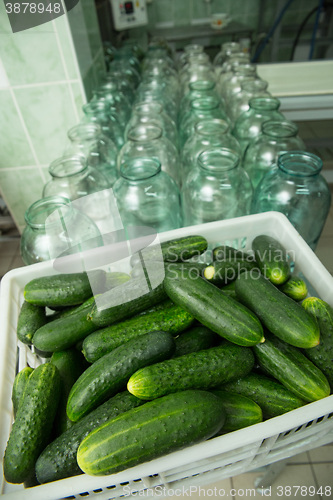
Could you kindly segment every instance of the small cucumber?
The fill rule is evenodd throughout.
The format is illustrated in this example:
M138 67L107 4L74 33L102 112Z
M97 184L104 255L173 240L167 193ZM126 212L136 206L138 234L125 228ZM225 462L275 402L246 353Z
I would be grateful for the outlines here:
M78 449L77 458L79 466L84 472L90 475L105 475L115 473L210 438L216 434L223 426L225 419L225 413L222 402L218 397L209 392L196 390L189 390L166 396L133 409L109 421L93 431L83 440Z
M75 344L97 329L97 328L92 322L87 319L88 314L94 305L95 301L94 297L91 297L73 311L71 313L49 322L36 331L33 338L33 345L39 350L47 352L56 352L65 350L75 346Z
M11 398L12 400L14 417L16 416L17 410L22 399L23 393L26 386L28 380L34 369L28 366L17 373L15 377L12 389L12 394Z
M100 329L90 334L83 340L82 351L87 361L92 363L114 349L128 341L143 334L156 330L160 330L168 332L175 336L190 326L194 320L193 316L179 306L174 304L170 300L163 302L163 308L138 315L105 328Z
M37 458L48 443L57 409L60 396L60 388L61 382L59 373L56 367L50 363L45 363L35 368L29 379L23 394L22 400L18 408L17 413L7 444L4 457L4 473L6 481L10 483L23 483L31 478L34 470Z
M282 340L296 347L303 348L313 347L319 343L320 332L316 321L301 305L286 295L269 281L269 280L255 270L242 273L236 280L235 288L237 299L251 310L258 317L265 328Z
M280 290L288 296L297 301L302 301L307 297L308 291L307 286L304 280L296 276L291 276L284 284L279 287Z
M74 384L70 392L67 403L67 415L73 422L78 420L109 398L125 388L128 380L133 373L142 367L165 359L171 357L175 349L175 345L174 340L171 334L166 332L154 331L137 337L120 346L104 356L88 367Z
M267 235L258 235L252 242L252 249L254 253L255 259L263 275L269 279L274 285L281 285L290 277L290 267L286 250L277 239L274 238Z
M165 360L142 368L136 371L130 378L127 385L128 391L140 398L148 400L155 399L164 395L182 390L193 389L207 389L215 387L234 379L245 375L250 372L254 365L254 357L251 349L233 344L227 341L223 341L221 345L203 350L186 354L182 356Z
M17 326L17 336L19 340L25 344L31 344L33 336L37 329L44 325L47 321L46 312L44 307L37 306L24 301L20 309Z
M263 330L262 326L258 318L246 307L225 294L218 288L201 277L196 277L192 279L190 275L181 269L178 275L175 268L172 273L167 270L164 282L164 287L167 294L172 301L182 307L190 313L202 324L229 341L242 346L251 346L264 341Z
M276 337L272 335L266 339L265 343L253 347L254 352L258 362L264 371L276 379L283 385L298 397L306 402L312 402L324 398L330 394L330 387L327 379L321 370L314 365L300 350L280 340Z
M178 357L188 353L195 352L217 346L221 341L221 337L217 334L208 328L200 325L199 326L195 326L184 332L175 339L176 349L173 357Z
M235 393L233 393L218 389L211 392L220 398L221 398L226 414L226 420L220 432L222 434L243 428L262 422L263 416L260 406L254 401L248 397Z
M257 264L253 262L244 260L231 260L227 261L216 261L209 265L204 268L203 273L203 277L210 282L218 286L222 286L236 280L239 274L247 270L257 268Z
M325 301L317 297L307 297L302 303L302 307L316 318L320 331L320 343L316 346L310 349L305 349L303 352L325 375L330 383L331 391L333 391L333 308Z
M46 483L81 474L82 472L77 463L77 451L80 444L85 437L92 431L106 422L121 414L145 403L144 401L137 398L126 391L117 394L75 423L69 429L59 436L53 441L43 450L36 463L36 473L38 480L41 484Z
M291 411L304 405L306 403L275 379L270 378L264 375L255 373L250 373L242 378L228 383L221 388L232 393L236 393L250 398L258 404L261 408L263 413L263 417L265 420L285 413Z

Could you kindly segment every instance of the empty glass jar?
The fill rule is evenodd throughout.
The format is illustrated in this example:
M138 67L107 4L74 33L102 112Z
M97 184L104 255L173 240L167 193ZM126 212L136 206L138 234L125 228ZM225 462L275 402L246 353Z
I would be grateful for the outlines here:
M174 229L181 227L180 200L180 194L177 185L169 175L162 171L160 162L155 158L146 158L133 158L129 159L120 166L120 177L114 186L114 190L120 215L124 226L148 226L154 228L157 232L161 232Z
M253 192L251 182L247 174L240 166L240 159L239 155L230 149L213 147L201 153L198 158L197 165L188 175L182 187L181 194L183 221L185 226L232 218L249 214L250 210Z
M116 115L116 111L109 106L106 100L97 100L95 101L91 101L82 107L84 114L84 122L96 123L101 126L103 132L116 146L118 150L124 145L124 129Z
M331 201L331 193L326 181L320 173L323 165L321 159L316 155L302 151L290 151L279 156L276 166L265 175L255 191L252 209L253 213L265 212L274 210L285 214L296 229L312 249L315 250L329 212Z
M240 91L230 98L227 102L226 111L231 122L234 124L238 117L243 113L249 109L249 102L251 98L258 96L271 96L267 89L268 87L268 82L257 78L255 79L244 79L240 84Z

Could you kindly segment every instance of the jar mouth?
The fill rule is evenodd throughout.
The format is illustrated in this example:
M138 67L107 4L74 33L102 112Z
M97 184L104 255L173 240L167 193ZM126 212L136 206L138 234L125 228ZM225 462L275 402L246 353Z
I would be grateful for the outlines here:
M228 171L237 167L239 164L240 159L239 154L232 150L227 148L220 148L210 148L204 151L200 154L198 158L199 166L205 170L211 172L211 173Z
M159 114L163 113L162 112L162 105L160 102L152 100L153 101L148 101L138 102L138 103L134 105L134 110L141 114L148 114L151 112Z
M70 177L84 171L87 167L86 159L83 155L79 155L75 154L77 155L72 155L64 156L52 162L49 167L49 172L52 177L59 178Z
M309 177L314 176L319 174L323 167L323 163L320 157L312 153L301 151L291 151L281 154L278 158L278 167L284 172L290 175L300 177Z
M96 139L96 137L102 133L102 129L100 125L96 123L81 123L71 128L67 133L68 137L71 141L82 141Z
M282 121L276 120L268 120L262 124L262 132L267 135L273 138L279 138L283 137L284 138L296 136L298 132L298 126L294 122L283 120Z
M125 162L120 166L120 170L121 176L125 178L130 181L139 181L147 179L153 177L161 171L161 165L160 161L156 158L135 158Z
M253 97L249 100L249 104L250 108L264 110L278 110L280 106L280 100L274 97L265 97L259 96L261 97Z
M153 140L158 139L162 136L162 130L160 127L153 125L148 125L142 126L138 125L138 126L130 128L127 135L128 139L137 142L141 142Z
M255 90L255 91L259 90L262 91L267 90L268 86L268 82L264 80L258 79L244 79L240 84L242 90L249 91Z
M195 124L195 130L198 134L211 137L212 135L221 134L226 134L229 130L230 126L226 121L221 119L216 118L214 119L201 120Z
M55 195L43 198L35 202L26 210L25 215L25 220L28 225L34 229L38 229L44 227L47 219L56 211L60 211L62 218L66 217L72 213L73 209L70 200L64 197ZM50 218L49 220L52 225L52 221Z
M191 91L205 91L212 90L214 89L216 85L214 81L210 80L196 80L198 81L191 82L189 83L189 87Z
M219 106L219 102L217 98L211 97L205 97L203 98L195 99L191 101L191 107L196 110L208 110L216 108Z
M85 114L89 116L97 114L104 113L107 109L108 104L106 98L102 99L98 98L100 99L92 100L88 103L83 105L82 109Z

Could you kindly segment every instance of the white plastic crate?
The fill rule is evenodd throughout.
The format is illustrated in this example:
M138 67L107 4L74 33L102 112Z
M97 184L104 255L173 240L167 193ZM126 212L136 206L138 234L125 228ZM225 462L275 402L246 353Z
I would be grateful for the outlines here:
M110 476L92 477L85 474L25 490L22 485L13 485L6 483L1 470L0 493L7 500L58 500L64 498L82 498L88 496L101 500L117 498L148 489L147 494L155 490L162 497L161 493L191 486L201 486L264 466L333 441L333 395L261 423L206 441ZM246 250L250 249L253 238L259 234L266 234L275 237L284 245L295 265L295 272L300 274L308 281L311 295L316 294L333 306L333 278L285 217L277 212L260 214L184 228L160 234L160 242L185 235L198 234L205 236L212 247L224 243ZM13 270L4 276L1 283L0 309L0 454L2 459L13 420L11 393L15 373L28 364L35 367L42 362L28 347L17 342L16 327L19 309L23 300L23 288L28 281L36 277L55 273L51 261Z

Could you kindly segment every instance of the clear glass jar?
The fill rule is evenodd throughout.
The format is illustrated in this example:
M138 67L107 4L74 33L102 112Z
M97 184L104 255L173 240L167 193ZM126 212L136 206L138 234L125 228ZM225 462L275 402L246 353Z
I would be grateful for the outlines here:
M277 161L277 165L268 172L256 188L253 201L252 212L257 213L269 211L277 211L284 214L311 248L315 250L329 212L331 204L331 194L330 189L324 177L320 174L323 164L321 159L316 155L303 151L291 151L280 155Z
M109 73L112 74L116 72L122 74L126 78L127 78L134 88L137 88L141 80L140 72L139 74L135 68L128 63L125 58L120 59L114 59L110 62L109 67Z
M112 73L108 73L104 75L103 74L102 83L109 83L116 87L119 92L126 97L128 101L132 104L134 100L135 96L135 88L132 82L122 72L114 70Z
M249 63L242 64L234 64L232 67L232 73L229 77L225 79L222 86L220 86L220 91L223 98L228 107L229 100L233 99L235 95L241 91L241 83L245 80L254 79L258 78L256 70L257 69L256 65Z
M155 79L151 79L153 80L141 82L137 89L134 104L145 101L158 101L162 103L164 111L169 115L171 119L175 122L177 121L178 111L178 102L174 100L172 94L166 84L163 80L158 81Z
M182 52L180 54L178 60L178 65L180 71L188 62L190 57L197 54L201 54L204 53L204 49L203 45L192 43L194 44L187 44L184 48Z
M73 204L68 199L57 196L51 196L39 200L32 204L25 212L25 219L26 225L22 233L20 244L20 251L24 263L28 265L57 258L61 255L70 254L94 248L99 246L103 246L103 242L101 234L95 223L85 214L74 208Z
M230 98L227 103L226 111L232 123L234 124L239 116L243 113L249 109L249 102L252 97L263 96L271 96L267 89L268 87L268 82L264 80L258 79L244 79L240 84L240 91Z
M195 126L194 134L189 137L184 146L181 153L182 181L184 182L188 174L194 167L197 163L200 153L214 146L224 147L232 150L239 154L241 152L240 147L236 139L231 134L229 130L229 125L226 121L219 119L208 119L197 122Z
M122 126L125 127L127 122L130 117L131 113L131 105L129 100L123 93L118 90L116 85L111 81L103 84L93 91L93 100L105 100L110 107L112 113L113 109L115 113Z
M171 176L178 186L180 185L180 178L181 174L179 156L177 149L163 134L163 130L158 126L151 124L141 124L128 130L127 140L123 147L119 152L117 161L119 174L122 163L123 164L134 158L154 158L160 161L162 171Z
M218 220L222 220L249 214L250 210L253 193L251 182L247 174L240 166L240 158L238 154L233 151L226 148L220 148L213 147L201 153L198 158L197 165L188 175L183 185L181 192L181 196L183 219L184 226L194 225Z
M241 51L239 52L231 53L226 59L223 63L221 67L214 66L217 82L217 86L220 94L222 95L222 91L225 80L226 80L232 76L235 70L239 65L246 64L250 63L250 58L249 54Z
M162 171L160 162L155 158L132 158L121 164L120 169L120 177L114 187L114 193L116 198L119 211L124 227L133 226L149 226L153 228L158 232L167 231L181 227L180 198L179 190L176 184L170 176Z
M232 41L230 42L225 42L221 45L221 49L218 53L214 58L213 63L215 67L220 68L221 68L224 62L234 54L236 53L240 53L241 51L241 47L239 42Z
M124 130L116 115L116 113L112 111L110 107L106 101L98 100L94 101L91 101L82 107L84 114L83 122L96 123L101 127L103 132L116 146L118 150L123 146L124 142Z
M95 168L104 175L108 182L109 187L112 187L118 176L117 167L117 149L114 143L108 137L104 135L100 126L95 123L81 123L71 128L67 133L70 143L65 152L65 156L81 154L86 158L87 165Z
M279 112L280 102L277 98L269 96L265 97L261 96L250 98L249 105L249 109L240 115L236 121L232 129L232 133L238 141L244 154L247 147L252 140L260 135L262 123L271 119L274 120L284 120L283 114Z
M243 167L248 173L254 188L256 188L260 181L266 173L277 161L279 155L284 152L295 150L305 150L305 145L303 141L298 135L298 128L295 123L287 120L270 120L263 123L259 136L250 143L245 152L243 160Z
M208 96L213 97L216 99L219 99L219 95L216 89L216 85L215 81L209 80L197 80L189 84L189 88L187 92L183 96L180 101L179 109L178 114L178 122L181 123L185 115L190 111L191 107L191 102L196 99L203 98Z
M190 87L190 83L200 80L205 80L216 81L216 77L214 69L210 61L205 62L207 63L197 61L199 62L191 62L187 64L179 75L180 85L180 95L181 97L187 93Z

